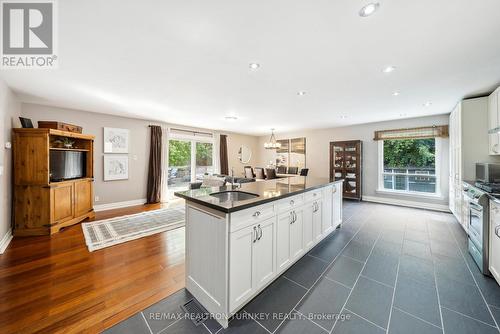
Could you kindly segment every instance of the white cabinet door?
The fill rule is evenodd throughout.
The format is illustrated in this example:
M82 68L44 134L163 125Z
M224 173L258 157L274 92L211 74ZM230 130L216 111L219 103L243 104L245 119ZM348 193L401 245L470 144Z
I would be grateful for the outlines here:
M280 272L289 265L291 261L290 250L290 230L292 222L292 211L288 212L285 212L278 215L276 230L276 251L277 271Z
M292 210L292 214L294 218L290 227L290 255L292 263L296 259L301 256L304 250L303 231L303 226L304 222L303 215L303 211L301 208Z
M335 229L339 224L343 223L342 222L342 184L335 184L333 190L332 189L333 195L333 225Z
M314 226L313 228L314 220L314 214L315 206L314 202L312 203L307 203L304 207L302 213L303 211L303 241L304 245L303 245L305 249L308 249L312 247L314 240L313 232Z
M327 234L331 232L332 231L334 227L333 222L333 214L332 210L333 206L333 196L332 189L333 188L330 187L326 188L323 195L322 208L322 232L323 234Z
M488 99L488 130L498 128L500 124L499 113L498 97L499 91L497 90L490 95ZM489 134L489 151L490 155L496 155L500 154L500 148L499 146L500 142L499 138L500 134L496 133L491 133L493 134Z
M500 285L500 206L494 202L490 201L490 227L489 250L489 269L491 273Z
M252 270L253 257L252 250L254 241L256 238L256 230L255 226L250 226L230 234L230 249L229 256L230 280L229 305L230 309L233 310L246 301L253 291Z
M317 201L313 203L315 203L315 207L313 211L313 224L314 244L316 244L321 239L323 235L322 226L322 201Z
M253 275L254 289L256 290L265 285L274 277L276 271L275 260L275 225L276 218L274 217L257 224L256 228L257 232L257 236L256 240L253 244Z

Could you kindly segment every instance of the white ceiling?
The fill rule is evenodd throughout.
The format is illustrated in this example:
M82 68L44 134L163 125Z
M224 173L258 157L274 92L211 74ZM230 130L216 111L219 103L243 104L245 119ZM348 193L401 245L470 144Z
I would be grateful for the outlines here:
M267 134L272 126L279 132L310 128L320 128L427 115L448 113L459 99L491 91L500 81L500 1L496 0L380 0L380 10L368 18L361 18L357 13L367 0L322 0L188 1L58 0L59 46L59 68L55 70L3 70L0 75L19 95L23 101L164 121L194 126L255 134ZM381 69L388 65L397 66L395 73L384 74ZM250 62L258 62L261 66L256 72L249 69ZM239 117L234 123L223 119L229 114ZM303 97L296 94L301 90L308 92ZM433 102L429 108L422 105L427 101ZM391 96L396 90L401 92L400 96Z

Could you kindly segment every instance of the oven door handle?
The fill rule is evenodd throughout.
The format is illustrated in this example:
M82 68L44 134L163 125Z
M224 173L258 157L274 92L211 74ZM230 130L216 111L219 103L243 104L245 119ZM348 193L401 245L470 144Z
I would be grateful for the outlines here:
M477 204L473 202L469 202L471 209L473 209L477 211L481 212L483 211L483 207L482 206Z

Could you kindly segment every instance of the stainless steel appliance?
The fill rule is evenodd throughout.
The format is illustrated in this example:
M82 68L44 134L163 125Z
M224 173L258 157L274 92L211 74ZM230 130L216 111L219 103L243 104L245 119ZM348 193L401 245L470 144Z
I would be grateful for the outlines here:
M476 163L476 180L477 182L488 183L500 183L500 164L496 163Z
M464 193L464 200L468 208L468 225L468 249L474 260L483 274L490 275L489 268L489 198L486 192L470 184L464 183L463 189Z

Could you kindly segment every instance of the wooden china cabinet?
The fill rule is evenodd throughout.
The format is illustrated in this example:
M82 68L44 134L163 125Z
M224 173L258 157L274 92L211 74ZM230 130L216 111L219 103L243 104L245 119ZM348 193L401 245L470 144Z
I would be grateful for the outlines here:
M358 140L353 140L351 141L346 141L330 142L330 180L335 180L344 179L343 188L343 194L344 198L360 200L362 199L362 141Z

